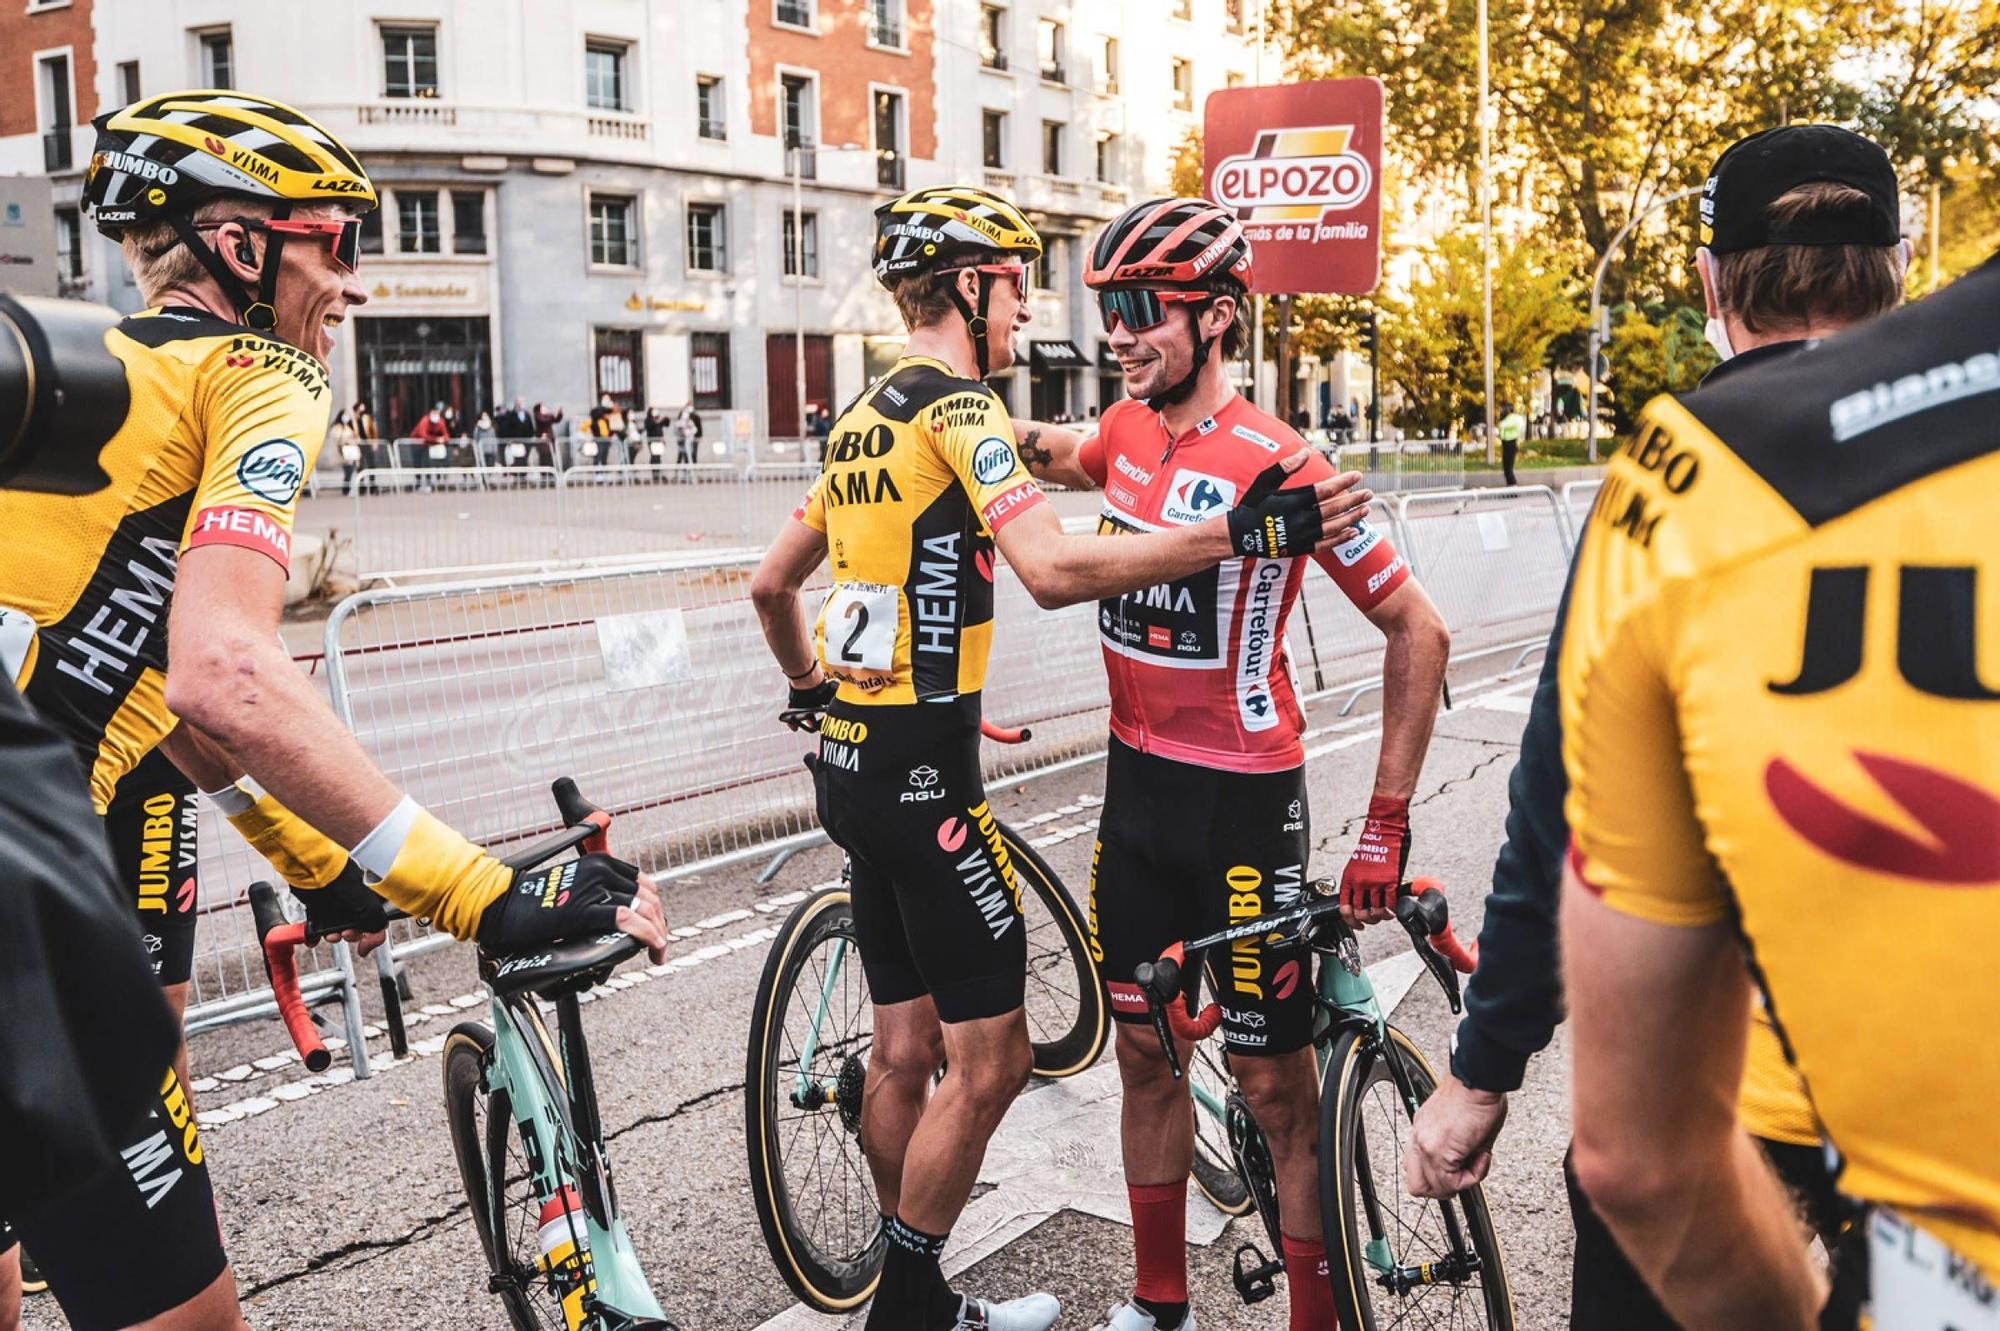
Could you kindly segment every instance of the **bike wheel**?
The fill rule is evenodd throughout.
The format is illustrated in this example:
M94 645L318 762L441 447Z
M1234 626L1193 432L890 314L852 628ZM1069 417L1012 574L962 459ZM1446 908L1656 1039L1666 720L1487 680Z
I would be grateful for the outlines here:
M512 1136L513 1125L505 1092L485 1090L485 1075L492 1058L494 1036L490 1027L471 1021L457 1025L448 1036L443 1053L445 1107L454 1155L491 1279L487 1286L501 1298L511 1326L518 1331L560 1331L565 1325L558 1307L549 1321L535 1305L528 1291L540 1283L530 1252L525 1270L508 1240L509 1220L506 1203L508 1170L504 1139ZM526 1185L524 1169L516 1177ZM496 1136L502 1149L494 1151Z
M1038 1076L1054 1079L1076 1075L1097 1062L1109 1032L1108 1012L1097 969L1091 956L1084 919L1064 885L1042 857L1013 829L1002 823L1000 831L1017 880L1027 939L1026 1012L1034 1054L1033 1071Z
M1229 1143L1227 1123L1227 1103L1232 1087L1218 1054L1205 1043L1195 1046L1187 1071L1193 1093L1195 1129L1195 1148L1191 1175L1197 1187L1220 1212L1233 1217L1247 1213L1253 1202L1250 1190L1237 1169Z
M872 1177L868 1171L859 1133L861 1098L872 1039L872 1005L855 934L848 890L836 886L817 892L793 912L771 947L756 996L747 1058L745 1119L752 1193L765 1240L782 1278L800 1300L827 1313L851 1309L870 1296L879 1276L886 1243Z
M1435 1089L1435 1079L1421 1053L1392 1026L1385 1047L1353 1030L1338 1036L1326 1067L1321 1097L1319 1186L1334 1301L1343 1327L1364 1331L1418 1325L1425 1327L1483 1327L1511 1331L1514 1316L1504 1266L1481 1187L1476 1186L1446 1202L1408 1197L1402 1186L1403 1153L1409 1142L1410 1110L1402 1086L1420 1103Z

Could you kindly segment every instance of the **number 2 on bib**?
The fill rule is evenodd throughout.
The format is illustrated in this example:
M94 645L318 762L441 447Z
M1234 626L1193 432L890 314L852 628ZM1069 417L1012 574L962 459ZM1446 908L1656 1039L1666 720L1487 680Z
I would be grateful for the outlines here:
M900 630L901 594L897 587L865 583L838 583L829 594L821 615L822 659L833 671L883 673L893 670L895 649Z

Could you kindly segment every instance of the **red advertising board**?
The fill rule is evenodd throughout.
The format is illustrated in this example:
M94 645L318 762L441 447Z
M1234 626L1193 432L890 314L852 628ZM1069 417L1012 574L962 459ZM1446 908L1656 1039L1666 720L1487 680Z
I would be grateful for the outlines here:
M1383 90L1378 79L1359 77L1276 86L1242 87L1215 91L1205 102L1204 179L1208 197L1236 211L1253 246L1256 294L1367 293L1378 285L1381 259L1380 186L1383 131Z

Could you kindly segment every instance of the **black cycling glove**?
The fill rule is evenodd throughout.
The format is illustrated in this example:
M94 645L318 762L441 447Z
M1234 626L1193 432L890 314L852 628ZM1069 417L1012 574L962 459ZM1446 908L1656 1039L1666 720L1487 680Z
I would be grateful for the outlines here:
M587 854L580 858L518 875L509 889L483 910L476 935L479 945L495 952L513 952L560 940L616 931L617 908L632 905L638 886L639 869L608 854Z
M384 900L367 886L360 868L350 857L335 877L323 886L308 890L293 887L293 894L305 907L307 935L312 941L351 930L372 933L385 931L387 924Z
M1297 557L1311 554L1323 531L1315 488L1308 485L1286 490L1279 488L1290 474L1275 462L1260 473L1242 499L1226 516L1232 547L1240 555L1267 558Z
M818 732L820 715L833 701L838 689L838 680L828 677L815 687L807 688L789 687L787 705L780 715L780 719L789 727L797 731Z

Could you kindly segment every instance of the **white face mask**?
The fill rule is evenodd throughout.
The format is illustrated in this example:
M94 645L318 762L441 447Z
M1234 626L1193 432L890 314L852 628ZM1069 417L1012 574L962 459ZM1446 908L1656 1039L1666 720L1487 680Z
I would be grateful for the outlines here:
M1706 320L1704 333L1707 341L1723 361L1731 360L1736 353L1731 345L1724 322L1720 318L1711 317Z

